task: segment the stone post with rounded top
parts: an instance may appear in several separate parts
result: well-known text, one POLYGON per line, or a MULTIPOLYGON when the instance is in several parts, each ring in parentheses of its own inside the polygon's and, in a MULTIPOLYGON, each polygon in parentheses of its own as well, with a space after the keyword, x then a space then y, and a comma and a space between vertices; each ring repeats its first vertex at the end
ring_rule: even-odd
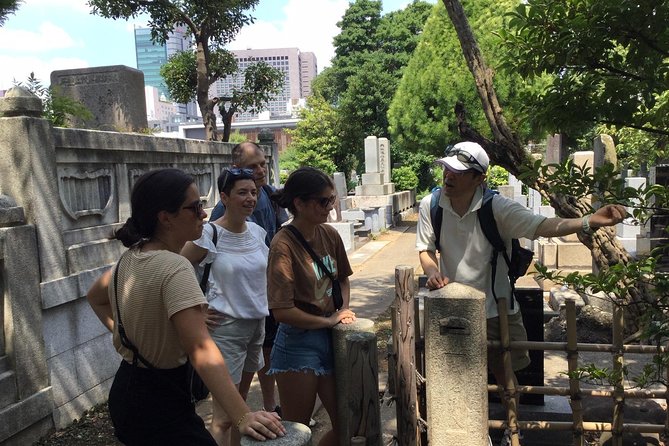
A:
POLYGON ((40 278, 42 282, 53 280, 67 275, 65 250, 62 234, 60 199, 58 190, 55 146, 50 122, 42 117, 42 102, 37 96, 22 87, 13 87, 0 100, 0 192, 13 197, 19 206, 24 208, 27 223, 35 225, 39 250, 40 278))
POLYGON ((374 323, 371 319, 359 318, 351 324, 337 324, 333 330, 333 343, 335 359, 335 372, 337 399, 337 410, 339 430, 338 434, 339 444, 350 444, 353 437, 365 437, 367 446, 378 446, 382 445, 380 414, 378 369, 377 352, 377 339, 374 330, 374 323))
POLYGON ((312 436, 310 428, 300 423, 287 421, 283 421, 283 424, 287 431, 285 436, 263 441, 259 441, 247 436, 243 436, 241 439, 240 446, 257 446, 261 445, 266 446, 311 446, 311 436, 312 436))
POLYGON ((469 286, 457 283, 449 283, 446 287, 425 293, 425 339, 426 389, 428 440, 430 445, 484 446, 488 444, 487 346, 485 302, 485 294, 469 286))

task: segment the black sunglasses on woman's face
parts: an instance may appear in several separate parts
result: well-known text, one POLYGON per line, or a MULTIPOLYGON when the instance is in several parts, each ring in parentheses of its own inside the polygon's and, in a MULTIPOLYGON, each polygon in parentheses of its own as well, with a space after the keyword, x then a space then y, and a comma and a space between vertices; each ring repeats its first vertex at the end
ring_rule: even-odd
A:
POLYGON ((336 200, 336 195, 333 195, 329 197, 308 197, 307 200, 312 200, 317 202, 321 207, 326 208, 334 204, 336 200))
POLYGON ((195 215, 198 216, 203 212, 204 208, 204 202, 200 200, 198 200, 187 206, 183 206, 182 209, 188 209, 194 212, 195 215))

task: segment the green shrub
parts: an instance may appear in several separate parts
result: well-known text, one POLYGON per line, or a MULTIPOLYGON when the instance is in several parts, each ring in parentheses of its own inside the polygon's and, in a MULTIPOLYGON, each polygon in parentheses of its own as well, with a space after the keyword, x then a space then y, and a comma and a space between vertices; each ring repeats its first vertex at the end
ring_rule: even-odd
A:
POLYGON ((507 185, 508 183, 509 174, 507 170, 500 166, 495 165, 489 168, 487 174, 487 183, 489 188, 493 189, 497 189, 497 187, 503 185, 507 185))
POLYGON ((411 190, 417 187, 419 182, 418 177, 412 168, 408 166, 401 166, 403 167, 396 168, 392 170, 392 182, 396 184, 396 189, 400 191, 405 190, 411 190))

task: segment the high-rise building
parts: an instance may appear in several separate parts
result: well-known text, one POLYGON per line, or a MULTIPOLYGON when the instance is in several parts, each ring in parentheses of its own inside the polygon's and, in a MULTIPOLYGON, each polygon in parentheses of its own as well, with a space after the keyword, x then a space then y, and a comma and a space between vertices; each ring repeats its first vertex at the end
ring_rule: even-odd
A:
MULTIPOLYGON (((284 85, 282 90, 267 104, 266 109, 273 120, 292 116, 290 110, 303 99, 311 95, 311 82, 317 73, 317 62, 314 52, 302 52, 296 48, 279 48, 277 49, 262 49, 232 50, 238 64, 239 70, 233 75, 216 81, 210 88, 209 93, 211 97, 223 97, 231 95, 233 87, 241 88, 244 81, 244 73, 247 67, 260 61, 279 69, 284 73, 284 85)), ((256 119, 258 115, 247 112, 238 112, 233 120, 239 122, 256 119)))
POLYGON ((153 86, 159 89, 168 99, 170 97, 163 79, 160 74, 160 69, 170 57, 178 52, 189 49, 192 45, 192 41, 187 35, 185 27, 176 27, 169 35, 168 41, 163 45, 152 42, 151 37, 151 30, 148 28, 135 28, 135 44, 137 69, 144 73, 145 81, 145 86, 153 86))
MULTIPOLYGON (((152 42, 151 37, 151 30, 147 28, 135 28, 135 44, 137 69, 143 72, 145 87, 156 87, 161 94, 155 100, 163 103, 171 100, 165 83, 160 73, 160 69, 173 54, 190 49, 192 45, 192 39, 188 36, 186 26, 177 26, 169 35, 167 42, 162 45, 152 42)), ((185 123, 197 118, 197 105, 193 102, 188 104, 179 104, 175 103, 176 111, 175 121, 185 123)), ((147 98, 147 103, 154 102, 154 98, 147 98)))

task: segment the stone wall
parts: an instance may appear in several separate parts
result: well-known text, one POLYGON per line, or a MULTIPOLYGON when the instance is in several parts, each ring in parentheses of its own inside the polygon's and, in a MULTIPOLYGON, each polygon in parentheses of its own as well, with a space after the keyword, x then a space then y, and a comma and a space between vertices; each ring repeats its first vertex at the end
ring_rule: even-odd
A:
MULTIPOLYGON (((51 127, 50 123, 41 118, 41 102, 23 89, 14 88, 0 102, 0 194, 7 196, 8 210, 0 210, 0 282, 11 311, 0 313, 4 337, 0 337, 0 377, 11 373, 17 389, 0 399, 0 427, 0 444, 27 444, 51 428, 65 426, 91 406, 105 401, 120 358, 112 347, 111 336, 92 312, 84 296, 92 282, 115 261, 124 249, 121 243, 107 239, 130 215, 130 192, 135 181, 142 173, 155 168, 178 167, 194 176, 207 208, 213 207, 217 202, 216 178, 222 168, 230 164, 230 151, 234 144, 157 137, 134 134, 51 127), (25 402, 38 398, 37 411, 26 410, 25 402), (28 356, 20 348, 32 350, 28 356), (48 417, 44 417, 44 407, 48 407, 48 417)), ((0 394, 6 389, 0 379, 0 394)), ((271 148, 264 147, 270 159, 271 148)))

